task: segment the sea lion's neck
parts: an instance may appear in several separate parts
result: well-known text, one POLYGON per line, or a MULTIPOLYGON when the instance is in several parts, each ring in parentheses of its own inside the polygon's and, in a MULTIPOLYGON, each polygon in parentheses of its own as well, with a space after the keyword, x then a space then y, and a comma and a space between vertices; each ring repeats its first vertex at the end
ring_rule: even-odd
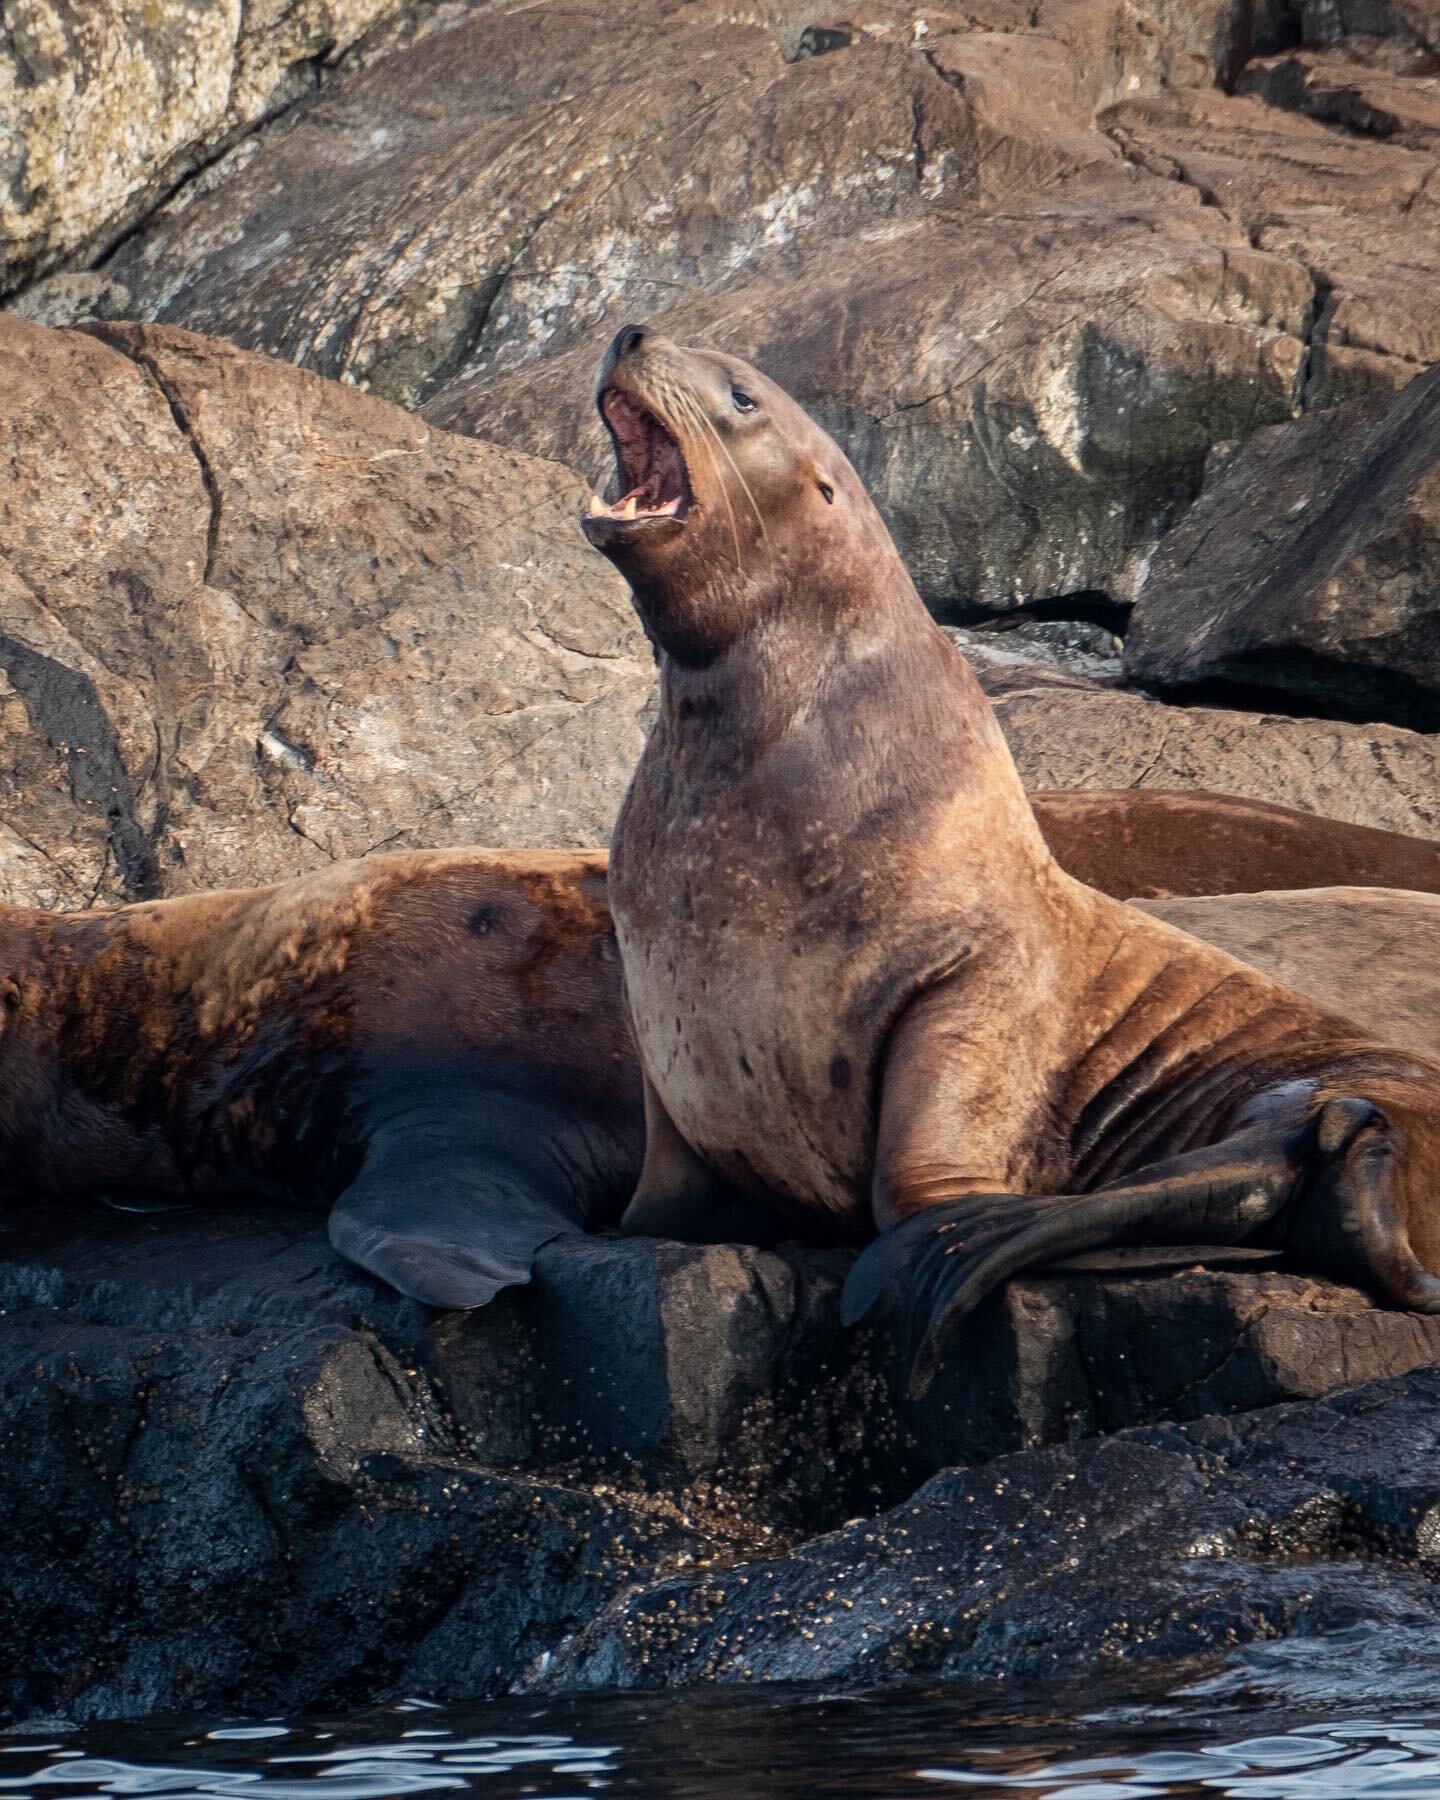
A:
POLYGON ((784 785, 786 806, 799 804, 808 790, 820 812, 841 803, 835 785, 857 786, 881 804, 925 807, 979 783, 1021 786, 997 721, 973 673, 915 596, 912 608, 892 588, 888 602, 830 612, 781 606, 703 665, 661 655, 661 705, 652 752, 677 779, 709 788, 737 783, 763 768, 765 791, 784 785))

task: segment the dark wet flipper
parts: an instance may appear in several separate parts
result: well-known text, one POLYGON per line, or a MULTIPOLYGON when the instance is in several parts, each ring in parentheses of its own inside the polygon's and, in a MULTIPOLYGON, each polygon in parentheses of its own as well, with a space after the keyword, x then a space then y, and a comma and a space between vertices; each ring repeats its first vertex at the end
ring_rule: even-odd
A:
POLYGON ((488 1303, 500 1289, 529 1281, 537 1251, 557 1236, 585 1228, 579 1210, 557 1193, 541 1191, 522 1175, 486 1166, 479 1158, 472 1169, 454 1165, 404 1178, 365 1171, 337 1200, 329 1217, 329 1238, 336 1251, 408 1296, 430 1306, 467 1310, 488 1303))
POLYGON ((1321 1160, 1286 1230, 1286 1250, 1297 1263, 1338 1280, 1375 1290, 1396 1305, 1427 1313, 1440 1312, 1440 1279, 1426 1270, 1414 1252, 1400 1196, 1403 1139, 1383 1108, 1361 1097, 1338 1097, 1327 1101, 1315 1123, 1316 1143, 1321 1160))
POLYGON ((912 1363, 938 1320, 944 1316, 953 1290, 958 1257, 963 1253, 966 1267, 1000 1248, 1009 1239, 1034 1227, 1045 1211, 1067 1203, 1061 1200, 1009 1195, 981 1195, 935 1204, 880 1235, 865 1249, 850 1270, 841 1298, 841 1319, 846 1326, 857 1324, 882 1299, 898 1330, 904 1359, 912 1363))
POLYGON ((585 1230, 586 1220, 573 1180, 566 1178, 564 1159, 553 1154, 557 1132, 549 1110, 503 1095, 473 1093, 432 1081, 424 1098, 407 1091, 391 1101, 388 1116, 376 1124, 358 1177, 336 1200, 329 1218, 329 1240, 339 1253, 410 1297, 436 1307, 465 1310, 486 1304, 501 1289, 529 1281, 538 1249, 560 1235, 585 1230))
POLYGON ((1299 1168, 1289 1143, 1271 1128, 1256 1128, 1211 1148, 1170 1160, 1089 1195, 1054 1197, 974 1195, 929 1207, 883 1235, 859 1259, 847 1284, 842 1315, 851 1321, 863 1316, 886 1289, 905 1283, 903 1331, 912 1354, 911 1390, 924 1393, 954 1332, 991 1292, 1014 1274, 1084 1252, 1131 1244, 1232 1244, 1249 1240, 1279 1219, 1294 1196, 1299 1168))

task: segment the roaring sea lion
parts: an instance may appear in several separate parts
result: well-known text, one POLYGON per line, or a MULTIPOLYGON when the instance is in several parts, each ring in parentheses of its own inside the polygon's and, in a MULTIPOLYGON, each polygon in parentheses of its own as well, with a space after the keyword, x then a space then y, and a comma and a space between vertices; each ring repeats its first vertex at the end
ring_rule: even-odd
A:
POLYGON ((774 383, 731 355, 684 349, 632 325, 619 332, 601 368, 596 401, 614 444, 619 499, 593 500, 586 535, 623 573, 660 664, 661 704, 612 839, 610 894, 645 1087, 646 1159, 623 1229, 692 1238, 802 1231, 873 1242, 846 1284, 846 1316, 860 1318, 886 1289, 907 1287, 922 1389, 956 1323, 1012 1272, 1059 1257, 1121 1244, 1266 1242, 1408 1308, 1440 1307, 1440 1065, 1383 1043, 1234 959, 1067 876, 1046 848, 993 712, 963 657, 932 622, 859 478, 831 439, 774 383))
POLYGON ((59 1196, 97 1195, 123 1207, 255 1192, 334 1200, 329 1233, 338 1250, 412 1297, 443 1307, 471 1307, 529 1275, 535 1250, 558 1234, 614 1221, 640 1166, 642 1110, 605 893, 603 853, 435 851, 382 854, 263 889, 205 894, 82 914, 0 912, 0 1171, 7 1186, 59 1196))

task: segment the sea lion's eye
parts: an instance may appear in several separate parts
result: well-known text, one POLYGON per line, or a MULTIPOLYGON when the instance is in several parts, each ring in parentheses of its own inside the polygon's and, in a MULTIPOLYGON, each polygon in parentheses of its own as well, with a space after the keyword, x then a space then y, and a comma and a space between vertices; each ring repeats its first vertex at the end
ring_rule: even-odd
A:
POLYGON ((732 388, 732 400, 737 410, 743 413, 754 412, 757 408, 757 402, 747 394, 737 388, 732 388))
POLYGON ((822 480, 818 484, 820 492, 827 504, 833 504, 834 498, 834 490, 828 483, 822 480))

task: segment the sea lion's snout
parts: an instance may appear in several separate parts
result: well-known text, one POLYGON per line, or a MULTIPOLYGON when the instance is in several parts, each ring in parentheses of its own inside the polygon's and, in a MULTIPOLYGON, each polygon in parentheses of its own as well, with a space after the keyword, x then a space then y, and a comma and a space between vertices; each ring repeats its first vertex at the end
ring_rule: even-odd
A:
POLYGON ((590 542, 602 551, 630 545, 656 534, 671 536, 690 510, 692 495, 687 467, 679 439, 649 391, 642 355, 652 341, 641 326, 626 325, 616 334, 601 364, 597 384, 596 403, 615 451, 617 499, 608 503, 598 495, 592 495, 583 525, 590 542))

